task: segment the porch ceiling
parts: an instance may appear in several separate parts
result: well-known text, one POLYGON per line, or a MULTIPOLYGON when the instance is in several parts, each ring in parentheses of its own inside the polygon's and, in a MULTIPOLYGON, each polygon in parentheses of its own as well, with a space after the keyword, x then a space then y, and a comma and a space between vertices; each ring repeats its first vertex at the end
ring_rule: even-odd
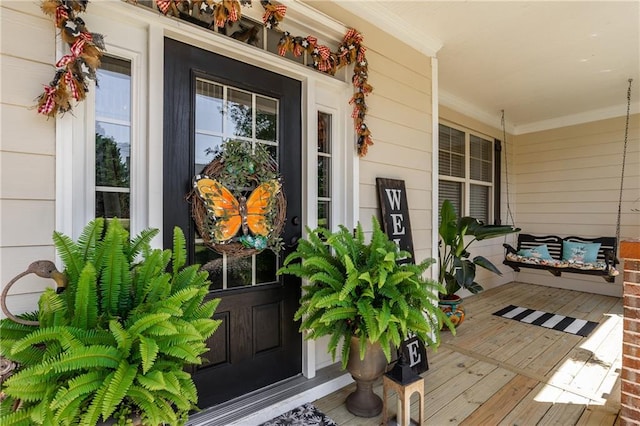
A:
POLYGON ((504 108, 509 131, 520 133, 626 114, 626 91, 629 77, 634 79, 633 113, 638 111, 638 89, 640 73, 640 1, 450 1, 332 0, 347 10, 372 22, 393 36, 413 44, 418 50, 438 57, 440 102, 491 124, 499 123, 501 112, 504 108))

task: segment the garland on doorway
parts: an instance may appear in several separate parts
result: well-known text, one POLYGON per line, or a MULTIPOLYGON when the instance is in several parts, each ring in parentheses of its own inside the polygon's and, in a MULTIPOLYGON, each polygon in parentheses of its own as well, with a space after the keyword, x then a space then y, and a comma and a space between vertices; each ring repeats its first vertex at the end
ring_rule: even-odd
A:
MULTIPOLYGON (((39 113, 52 117, 59 113, 63 114, 72 109, 71 100, 80 101, 85 99, 88 88, 87 79, 96 80, 96 70, 100 64, 100 59, 105 49, 102 35, 88 31, 83 20, 76 14, 85 11, 89 0, 43 0, 42 9, 45 14, 54 16, 56 26, 60 31, 62 39, 69 44, 70 53, 65 55, 56 62, 56 72, 52 81, 44 87, 44 92, 39 96, 37 108, 39 113)), ((328 46, 317 44, 317 38, 310 35, 306 37, 295 36, 286 31, 280 30, 279 25, 286 15, 287 6, 280 4, 274 4, 267 0, 259 0, 264 9, 263 22, 266 27, 283 33, 278 45, 279 54, 283 56, 289 51, 295 56, 299 56, 306 51, 313 60, 312 66, 319 71, 333 75, 344 66, 354 64, 352 80, 355 91, 349 102, 353 107, 352 117, 357 135, 357 149, 359 156, 365 156, 373 143, 370 130, 365 122, 367 110, 365 98, 374 89, 368 82, 368 63, 363 44, 363 36, 353 28, 348 30, 335 53, 328 46)), ((228 22, 236 22, 241 18, 241 6, 251 6, 251 0, 155 0, 159 10, 164 14, 179 17, 197 10, 198 14, 207 14, 213 17, 213 21, 217 27, 222 27, 228 22)))
POLYGON ((288 32, 284 32, 279 42, 279 53, 282 57, 289 51, 295 56, 300 56, 303 51, 307 51, 313 59, 313 67, 319 71, 334 75, 337 70, 347 65, 354 64, 352 82, 356 90, 349 103, 354 106, 352 117, 354 119, 355 129, 358 136, 357 142, 358 154, 363 157, 367 154, 369 146, 373 144, 371 134, 365 121, 367 110, 365 98, 374 89, 368 82, 368 62, 365 55, 366 49, 362 44, 363 36, 352 27, 347 32, 338 48, 337 52, 333 52, 326 46, 317 44, 317 38, 310 36, 305 38, 293 36, 288 32))
POLYGON ((96 70, 100 64, 100 60, 105 48, 102 34, 88 32, 83 20, 76 14, 85 11, 88 0, 44 0, 41 7, 44 14, 54 16, 55 26, 59 29, 62 40, 70 46, 70 53, 62 56, 55 64, 56 70, 53 80, 44 87, 44 92, 37 98, 37 112, 53 118, 57 113, 64 114, 72 109, 71 100, 78 102, 85 99, 88 88, 87 79, 96 80, 96 70))

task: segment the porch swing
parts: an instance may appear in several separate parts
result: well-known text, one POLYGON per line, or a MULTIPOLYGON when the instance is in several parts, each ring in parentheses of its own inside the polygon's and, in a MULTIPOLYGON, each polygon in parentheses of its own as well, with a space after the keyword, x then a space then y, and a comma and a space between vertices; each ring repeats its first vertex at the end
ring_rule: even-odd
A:
MULTIPOLYGON (((621 207, 629 127, 632 79, 628 79, 627 108, 620 187, 615 237, 607 237, 589 238, 574 236, 562 237, 555 235, 538 236, 524 233, 518 234, 517 248, 513 248, 509 243, 502 244, 506 250, 505 257, 503 264, 507 265, 517 272, 522 268, 546 270, 556 277, 560 277, 563 272, 579 274, 602 276, 606 282, 613 283, 618 273, 615 267, 619 262, 617 258, 617 248, 620 237, 621 207)), ((508 196, 507 194, 507 209, 510 213, 508 196)), ((504 111, 502 124, 504 133, 504 111)))

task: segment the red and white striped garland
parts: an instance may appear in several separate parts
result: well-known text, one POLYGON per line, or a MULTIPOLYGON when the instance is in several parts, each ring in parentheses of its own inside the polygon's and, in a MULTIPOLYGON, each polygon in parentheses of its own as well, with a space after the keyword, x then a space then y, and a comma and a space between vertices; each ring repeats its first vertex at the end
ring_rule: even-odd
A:
POLYGON ((89 32, 86 28, 83 20, 75 15, 79 12, 84 12, 87 1, 45 0, 42 4, 42 9, 45 14, 54 16, 56 26, 60 31, 61 37, 70 47, 70 53, 63 56, 55 63, 57 69, 53 80, 44 87, 44 91, 38 98, 38 113, 52 117, 59 113, 63 114, 72 109, 71 98, 77 102, 85 99, 88 88, 86 79, 95 79, 95 69, 99 66, 104 47, 101 35, 89 32))
POLYGON ((289 32, 284 32, 279 42, 279 53, 282 57, 289 51, 295 56, 300 56, 304 50, 309 53, 313 61, 313 67, 318 70, 333 75, 340 68, 353 63, 354 67, 352 82, 356 90, 349 103, 353 105, 353 110, 351 116, 354 120, 355 129, 358 137, 357 142, 358 155, 363 156, 367 154, 369 146, 373 144, 370 131, 365 122, 367 108, 365 97, 372 92, 373 88, 368 82, 368 63, 366 57, 366 48, 362 45, 363 37, 357 30, 352 28, 347 31, 336 53, 332 52, 329 47, 317 44, 317 38, 310 36, 305 38, 292 36, 289 32))
MULTIPOLYGON (((88 89, 86 78, 95 79, 95 70, 99 66, 104 47, 101 34, 87 32, 82 20, 76 17, 76 13, 85 11, 88 0, 43 0, 42 9, 45 14, 54 16, 56 27, 60 29, 62 38, 70 45, 70 54, 65 55, 55 63, 57 70, 52 82, 44 87, 44 91, 38 99, 38 112, 51 117, 59 113, 63 114, 71 109, 70 99, 77 101, 83 100, 88 89)), ((346 33, 336 52, 332 52, 329 47, 317 44, 317 38, 312 36, 304 37, 293 36, 288 32, 283 32, 278 45, 279 55, 284 56, 288 51, 298 58, 305 51, 312 57, 314 69, 333 75, 338 69, 353 63, 354 67, 352 82, 356 90, 349 103, 353 105, 352 115, 357 135, 357 148, 359 156, 366 156, 369 146, 373 144, 370 132, 365 122, 367 108, 365 97, 372 92, 373 88, 368 82, 368 64, 365 53, 366 49, 363 45, 363 36, 352 27, 346 33)), ((215 26, 222 27, 227 23, 239 20, 241 16, 241 4, 250 4, 250 0, 222 0, 218 2, 206 2, 207 10, 214 15, 215 26)), ((273 4, 268 0, 260 0, 261 4, 265 10, 263 21, 266 27, 278 30, 278 24, 284 19, 287 9, 285 5, 273 4)), ((175 0, 156 0, 157 7, 165 15, 171 13, 176 16, 181 16, 175 0)))

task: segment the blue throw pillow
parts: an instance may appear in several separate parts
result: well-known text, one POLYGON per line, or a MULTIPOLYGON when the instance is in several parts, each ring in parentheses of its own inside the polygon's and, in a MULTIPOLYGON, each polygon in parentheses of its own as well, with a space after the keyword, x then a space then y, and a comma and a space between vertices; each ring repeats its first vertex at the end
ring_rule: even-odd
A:
POLYGON ((529 249, 520 250, 517 254, 524 257, 530 257, 539 259, 544 260, 551 260, 552 258, 549 252, 546 244, 536 246, 529 249))
POLYGON ((601 244, 599 243, 587 243, 563 241, 563 260, 573 262, 594 263, 597 261, 597 257, 601 244))

